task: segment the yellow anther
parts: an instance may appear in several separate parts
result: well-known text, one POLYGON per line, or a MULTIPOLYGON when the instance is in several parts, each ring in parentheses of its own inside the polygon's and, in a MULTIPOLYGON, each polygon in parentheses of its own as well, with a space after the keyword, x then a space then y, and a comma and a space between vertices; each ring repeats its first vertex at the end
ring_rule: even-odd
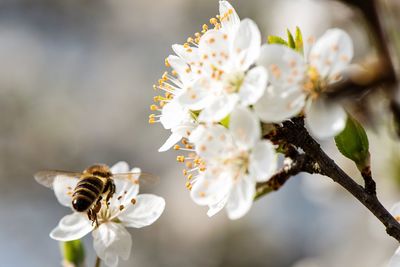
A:
POLYGON ((158 88, 154 83, 153 88, 155 90, 159 89, 158 88))
POLYGON ((175 150, 179 150, 180 148, 180 146, 178 145, 174 145, 173 149, 175 150))
POLYGON ((200 168, 199 166, 199 170, 202 172, 203 172, 207 169, 206 168, 205 166, 201 166, 200 168))
POLYGON ((154 118, 155 118, 155 114, 150 114, 149 117, 149 119, 154 118))
POLYGON ((177 158, 176 158, 178 162, 184 162, 185 160, 184 156, 177 156, 177 158))
POLYGON ((184 43, 183 47, 187 49, 188 48, 190 47, 189 43, 184 43))
POLYGON ((168 81, 168 72, 164 72, 162 76, 162 79, 166 81, 167 79, 168 81))
POLYGON ((193 146, 189 144, 187 144, 186 143, 185 148, 189 149, 193 149, 193 146))
POLYGON ((197 32, 194 34, 196 38, 200 38, 201 36, 202 35, 198 32, 197 32))
POLYGON ((194 39, 192 37, 188 37, 187 40, 188 43, 193 43, 194 39))
POLYGON ((155 111, 159 109, 160 108, 156 105, 152 104, 150 107, 150 110, 155 111))
POLYGON ((202 29, 203 31, 207 31, 208 29, 208 25, 207 24, 203 24, 202 29))
POLYGON ((149 118, 149 121, 148 119, 149 124, 154 124, 156 122, 154 118, 149 118))
POLYGON ((173 70, 171 71, 173 72, 171 72, 173 76, 178 76, 178 75, 177 71, 173 70))
POLYGON ((186 167, 190 169, 194 168, 193 167, 193 163, 190 161, 186 161, 186 167))
POLYGON ((212 18, 209 20, 210 24, 214 25, 218 23, 218 20, 216 18, 212 18))
POLYGON ((185 170, 184 168, 182 172, 185 177, 188 173, 186 169, 185 170))
POLYGON ((187 177, 187 178, 189 181, 193 178, 193 174, 189 174, 187 177))
POLYGON ((186 182, 186 184, 185 185, 188 190, 191 190, 192 188, 192 184, 190 182, 186 182))
POLYGON ((170 64, 167 57, 165 60, 165 65, 166 67, 170 67, 170 64))

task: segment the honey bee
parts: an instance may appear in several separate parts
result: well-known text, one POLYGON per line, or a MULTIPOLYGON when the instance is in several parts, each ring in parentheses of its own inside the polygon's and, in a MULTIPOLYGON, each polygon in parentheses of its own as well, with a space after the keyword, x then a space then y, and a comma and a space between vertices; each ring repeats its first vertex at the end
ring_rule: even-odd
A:
POLYGON ((157 177, 153 175, 139 172, 119 173, 113 174, 108 166, 104 164, 95 164, 85 169, 82 173, 65 171, 48 170, 39 172, 34 175, 35 180, 39 183, 49 188, 53 188, 53 183, 56 177, 60 175, 72 178, 78 178, 79 180, 72 192, 72 208, 78 212, 86 212, 89 219, 98 226, 97 215, 101 208, 101 203, 104 197, 107 206, 109 205, 109 201, 114 195, 116 187, 113 179, 117 178, 120 179, 128 179, 134 183, 139 183, 139 176, 149 181, 154 181, 157 177))

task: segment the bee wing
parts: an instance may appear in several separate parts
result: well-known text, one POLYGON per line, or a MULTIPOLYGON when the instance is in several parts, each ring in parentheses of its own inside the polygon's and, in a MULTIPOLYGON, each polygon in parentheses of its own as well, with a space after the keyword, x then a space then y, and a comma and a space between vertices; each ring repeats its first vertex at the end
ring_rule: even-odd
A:
POLYGON ((159 177, 155 175, 149 173, 139 172, 131 172, 127 173, 119 173, 113 174, 113 178, 116 179, 127 179, 131 181, 133 183, 139 183, 154 184, 158 182, 159 181, 159 177))
POLYGON ((49 188, 53 188, 53 183, 56 177, 60 175, 66 176, 72 178, 79 178, 81 175, 81 173, 72 172, 64 171, 51 170, 47 170, 45 171, 40 171, 35 174, 34 177, 37 182, 42 185, 49 188))

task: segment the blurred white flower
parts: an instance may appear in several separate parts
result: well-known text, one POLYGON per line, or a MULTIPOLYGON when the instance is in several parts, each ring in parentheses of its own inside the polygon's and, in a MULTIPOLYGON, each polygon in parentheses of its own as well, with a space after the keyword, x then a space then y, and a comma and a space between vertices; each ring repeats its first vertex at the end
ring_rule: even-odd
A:
MULTIPOLYGON (((116 191, 114 195, 110 200, 109 208, 104 203, 101 209, 97 215, 99 224, 97 228, 85 213, 74 212, 63 217, 56 228, 50 233, 50 237, 59 241, 67 241, 79 239, 92 231, 94 248, 99 258, 104 261, 106 265, 113 267, 118 266, 119 256, 126 261, 129 257, 132 243, 130 234, 125 227, 130 227, 139 228, 150 225, 158 219, 164 210, 165 202, 163 198, 150 194, 142 194, 138 195, 139 189, 139 184, 128 180, 115 178, 114 181, 116 187, 116 191)), ((53 186, 56 196, 60 204, 72 208, 72 191, 79 179, 60 175, 55 178, 53 186)), ((129 172, 129 165, 125 162, 119 162, 111 168, 112 173, 124 173, 129 172)), ((131 172, 136 172, 141 171, 134 167, 131 172)))
POLYGON ((237 107, 232 113, 230 118, 229 129, 217 124, 209 125, 211 126, 200 125, 192 134, 189 140, 194 144, 196 152, 206 164, 206 169, 198 174, 192 182, 191 193, 191 197, 197 204, 209 206, 208 216, 212 216, 226 206, 229 219, 238 219, 248 212, 251 207, 255 193, 256 182, 260 182, 268 180, 276 170, 277 166, 277 158, 274 147, 270 141, 265 140, 261 140, 261 133, 260 124, 256 116, 248 108, 237 107))
POLYGON ((327 102, 324 97, 324 92, 328 85, 338 81, 341 77, 341 73, 349 64, 353 56, 353 45, 350 36, 342 30, 338 29, 331 29, 326 32, 316 43, 311 49, 310 53, 306 61, 301 54, 283 45, 277 45, 275 44, 262 46, 258 64, 267 68, 270 78, 271 86, 269 86, 262 97, 255 105, 255 110, 259 117, 265 122, 279 122, 292 117, 304 110, 306 117, 306 124, 313 135, 319 138, 326 138, 334 136, 341 132, 345 127, 347 116, 345 111, 339 103, 335 102, 327 102))
POLYGON ((220 10, 219 21, 214 23, 214 29, 207 30, 200 38, 198 44, 198 54, 197 71, 200 76, 196 83, 189 87, 179 96, 179 100, 182 105, 192 110, 201 110, 198 120, 202 122, 218 122, 227 116, 234 108, 238 104, 242 106, 246 106, 254 104, 262 95, 267 84, 268 76, 266 69, 261 66, 251 68, 256 61, 260 54, 261 40, 260 32, 256 24, 251 19, 245 19, 241 21, 232 6, 226 1, 220 1, 220 10))

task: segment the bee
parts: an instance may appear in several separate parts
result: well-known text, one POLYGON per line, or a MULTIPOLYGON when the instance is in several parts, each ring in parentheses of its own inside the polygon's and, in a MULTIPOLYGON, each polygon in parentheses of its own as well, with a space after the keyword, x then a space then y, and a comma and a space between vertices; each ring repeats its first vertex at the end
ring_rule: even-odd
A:
POLYGON ((102 203, 103 197, 108 208, 109 201, 114 195, 116 187, 113 178, 124 179, 128 179, 134 183, 139 183, 138 177, 143 176, 149 180, 154 180, 156 177, 150 174, 138 172, 121 173, 113 174, 110 169, 110 167, 104 164, 95 164, 85 169, 82 173, 75 172, 51 170, 41 171, 35 174, 34 177, 37 182, 49 188, 53 188, 53 183, 56 177, 60 175, 72 178, 78 178, 79 180, 72 192, 72 206, 75 211, 80 212, 86 212, 89 219, 98 226, 97 215, 102 206, 101 201, 102 203))

